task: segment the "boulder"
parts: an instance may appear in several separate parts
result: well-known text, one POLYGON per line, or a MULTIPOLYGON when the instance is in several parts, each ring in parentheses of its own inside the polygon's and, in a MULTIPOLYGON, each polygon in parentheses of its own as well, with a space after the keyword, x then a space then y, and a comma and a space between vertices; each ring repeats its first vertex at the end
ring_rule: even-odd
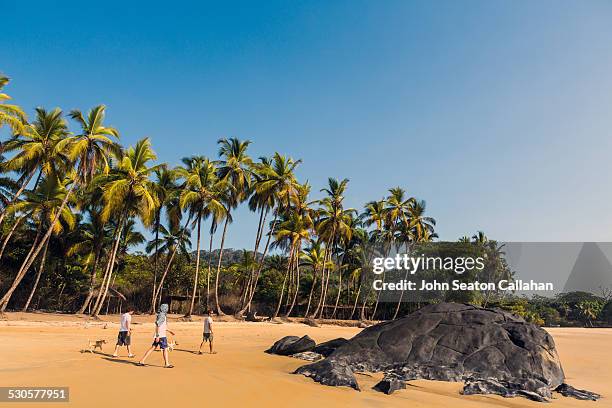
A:
POLYGON ((275 342, 271 348, 266 351, 267 353, 281 355, 286 355, 286 356, 313 350, 316 345, 315 341, 311 338, 306 335, 301 338, 297 336, 286 336, 275 342))
POLYGON ((339 347, 347 343, 349 341, 344 338, 335 338, 337 339, 330 340, 322 343, 316 346, 313 351, 322 355, 326 357, 328 356, 339 347))
POLYGON ((487 309, 465 304, 442 303, 427 306, 405 317, 368 327, 336 349, 324 359, 297 369, 294 373, 303 374, 325 385, 346 386, 359 389, 354 371, 385 372, 384 380, 374 388, 389 393, 400 388, 402 382, 419 379, 466 382, 465 394, 492 393, 508 396, 522 395, 535 400, 547 400, 564 382, 564 375, 553 339, 545 330, 514 315, 498 309, 487 309))

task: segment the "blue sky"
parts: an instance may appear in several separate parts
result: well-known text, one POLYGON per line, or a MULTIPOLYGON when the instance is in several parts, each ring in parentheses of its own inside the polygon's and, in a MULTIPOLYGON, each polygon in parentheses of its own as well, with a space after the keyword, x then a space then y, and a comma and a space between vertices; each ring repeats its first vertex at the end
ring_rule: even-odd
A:
MULTIPOLYGON (((149 135, 161 161, 177 165, 181 157, 193 154, 216 155, 216 139, 233 136, 252 140, 253 157, 279 152, 304 160, 297 174, 303 180, 309 180, 317 197, 329 177, 350 178, 346 205, 361 208, 364 202, 384 196, 388 188, 399 185, 416 197, 427 200, 428 213, 437 219, 440 238, 452 240, 480 229, 502 241, 612 241, 611 190, 609 186, 612 112, 612 3, 604 1, 352 1, 184 2, 62 2, 5 2, 1 19, 0 70, 14 79, 6 91, 31 112, 35 106, 87 109, 102 102, 108 106, 108 123, 120 129, 125 146, 149 135)), ((229 247, 252 247, 257 218, 241 209, 228 233, 229 247)))

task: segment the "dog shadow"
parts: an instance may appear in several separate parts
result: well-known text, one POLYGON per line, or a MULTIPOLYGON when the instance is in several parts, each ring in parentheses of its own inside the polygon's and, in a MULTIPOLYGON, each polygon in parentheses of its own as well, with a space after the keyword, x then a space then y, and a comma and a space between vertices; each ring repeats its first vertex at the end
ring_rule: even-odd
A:
POLYGON ((81 348, 80 353, 87 353, 99 355, 108 357, 112 357, 112 354, 106 353, 99 351, 92 351, 88 349, 82 349, 81 348))
POLYGON ((188 353, 195 354, 197 355, 198 353, 196 351, 184 349, 176 348, 174 348, 173 351, 176 351, 188 353))

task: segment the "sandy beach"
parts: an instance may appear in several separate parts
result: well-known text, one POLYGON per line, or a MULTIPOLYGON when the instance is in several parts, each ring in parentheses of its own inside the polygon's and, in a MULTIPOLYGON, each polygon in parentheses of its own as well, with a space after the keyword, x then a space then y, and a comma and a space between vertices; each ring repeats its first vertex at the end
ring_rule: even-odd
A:
MULTIPOLYGON (((147 367, 138 367, 123 348, 119 358, 111 358, 116 338, 118 316, 105 316, 101 322, 88 322, 86 318, 68 315, 8 313, 8 320, 0 321, 0 377, 2 386, 70 386, 70 407, 109 407, 118 403, 136 406, 158 406, 167 404, 183 407, 192 407, 213 404, 220 406, 263 406, 329 407, 333 406, 438 407, 524 407, 541 405, 522 398, 505 399, 497 396, 464 396, 460 394, 462 384, 427 381, 415 381, 406 389, 389 396, 371 390, 381 375, 358 375, 362 391, 322 386, 305 377, 290 373, 305 362, 297 359, 265 354, 264 350, 282 336, 307 334, 318 342, 338 337, 350 337, 359 332, 358 328, 327 325, 317 328, 298 323, 273 324, 267 323, 216 322, 215 343, 218 354, 195 355, 201 336, 201 322, 176 322, 177 315, 169 321, 180 345, 170 354, 174 369, 162 369, 162 356, 158 351, 149 358, 147 367), (89 340, 106 339, 104 353, 91 354, 81 352, 89 340)), ((608 352, 612 339, 612 329, 576 329, 557 328, 549 330, 556 342, 569 384, 604 394, 599 402, 582 401, 556 396, 552 404, 557 407, 612 407, 609 395, 612 379, 612 355, 608 352)), ((138 358, 150 344, 153 328, 151 316, 134 316, 133 346, 138 358)), ((22 403, 18 406, 31 406, 35 404, 22 403)))

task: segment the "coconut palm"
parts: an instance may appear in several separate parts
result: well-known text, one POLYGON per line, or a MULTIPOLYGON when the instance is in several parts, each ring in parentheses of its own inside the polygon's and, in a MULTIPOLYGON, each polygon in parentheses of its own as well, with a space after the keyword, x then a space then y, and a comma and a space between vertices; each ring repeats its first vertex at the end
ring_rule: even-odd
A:
MULTIPOLYGON (((315 287, 316 287, 318 272, 323 270, 324 263, 327 258, 325 251, 320 241, 316 240, 311 242, 311 246, 302 252, 300 256, 300 265, 311 267, 313 275, 313 279, 310 290, 308 300, 305 316, 308 316, 310 309, 313 295, 315 287)), ((333 265, 327 265, 328 268, 333 265)), ((322 276, 320 281, 323 281, 322 276)))
POLYGON ((272 234, 276 227, 280 211, 289 207, 296 194, 298 184, 294 173, 301 160, 297 160, 275 153, 271 160, 260 158, 261 162, 255 166, 255 179, 253 191, 249 205, 253 209, 260 209, 260 220, 254 253, 256 257, 259 246, 263 234, 266 216, 269 211, 274 209, 274 218, 269 229, 262 256, 256 266, 256 270, 251 271, 247 285, 245 300, 243 307, 237 314, 241 315, 250 308, 269 247, 272 234))
MULTIPOLYGON (((328 188, 320 190, 328 195, 321 200, 318 219, 316 225, 317 234, 326 243, 328 260, 332 260, 336 253, 336 249, 340 239, 349 238, 351 218, 355 210, 353 209, 344 209, 343 204, 344 196, 349 180, 345 179, 340 181, 331 177, 328 181, 328 188)), ((325 305, 331 273, 331 268, 325 268, 327 272, 324 276, 325 282, 322 286, 321 295, 313 316, 318 315, 322 317, 325 309, 325 305)), ((342 290, 340 284, 338 290, 342 290)), ((334 269, 336 265, 334 261, 334 269)))
POLYGON ((12 98, 8 94, 2 93, 2 89, 10 82, 9 78, 1 74, 0 75, 0 129, 4 125, 8 125, 15 134, 19 133, 23 131, 23 125, 27 122, 27 118, 20 106, 4 103, 12 98))
POLYGON ((307 215, 303 215, 295 211, 291 211, 287 216, 287 219, 280 223, 275 233, 275 238, 280 247, 289 246, 288 266, 285 275, 277 307, 274 313, 273 318, 277 317, 282 303, 284 292, 289 275, 294 271, 296 276, 295 293, 291 305, 287 311, 286 316, 289 316, 295 303, 299 289, 300 276, 298 259, 301 251, 302 241, 310 239, 310 232, 313 226, 312 219, 307 215))
POLYGON ((112 217, 117 220, 115 231, 114 245, 109 257, 107 268, 100 292, 93 311, 93 316, 97 316, 99 313, 109 288, 123 229, 129 219, 138 217, 146 228, 153 224, 159 203, 154 184, 150 177, 154 170, 160 168, 159 164, 152 167, 150 162, 157 158, 147 137, 137 142, 135 146, 129 148, 122 159, 108 176, 102 176, 100 180, 104 205, 101 215, 103 221, 108 221, 112 217))
MULTIPOLYGON (((46 227, 50 228, 54 234, 58 234, 62 232, 65 225, 70 228, 74 227, 75 221, 74 215, 68 206, 61 206, 67 193, 65 187, 65 181, 60 181, 57 177, 52 175, 44 179, 37 189, 31 192, 26 192, 24 199, 10 206, 7 211, 11 214, 19 212, 28 213, 33 219, 37 220, 37 233, 28 255, 31 255, 34 249, 39 243, 42 230, 46 227)), ((13 293, 29 270, 22 265, 14 279, 10 287, 0 301, 0 311, 5 311, 11 298, 13 293)), ((33 291, 35 291, 44 267, 44 256, 39 269, 33 291)), ((47 247, 47 242, 45 241, 43 246, 47 247)))
POLYGON ((59 141, 56 146, 57 150, 63 152, 70 162, 76 165, 76 171, 68 174, 70 186, 59 209, 56 213, 56 219, 49 226, 46 232, 34 250, 28 254, 24 260, 20 270, 28 270, 51 235, 60 215, 72 196, 73 191, 78 184, 87 185, 92 179, 96 172, 100 171, 104 174, 108 173, 110 156, 113 155, 118 157, 122 154, 120 147, 110 137, 118 137, 118 133, 113 127, 108 127, 103 124, 105 107, 101 104, 90 111, 86 120, 80 111, 71 111, 70 116, 81 125, 82 133, 75 136, 70 136, 59 141))
MULTIPOLYGON (((199 279, 201 239, 201 226, 203 219, 211 215, 216 219, 222 217, 225 212, 225 208, 223 204, 220 200, 220 193, 223 189, 223 183, 217 176, 217 169, 215 165, 207 159, 201 156, 195 157, 182 159, 186 167, 177 169, 179 175, 185 180, 184 187, 180 194, 180 205, 181 209, 186 209, 194 220, 194 224, 197 236, 194 283, 189 311, 186 316, 192 316, 199 279)), ((207 286, 207 294, 209 289, 207 286)))
MULTIPOLYGON (((32 189, 35 189, 42 175, 48 176, 52 173, 60 174, 66 171, 67 159, 62 150, 57 148, 58 144, 68 136, 68 128, 62 112, 59 108, 49 111, 39 107, 36 111, 36 120, 31 124, 25 124, 21 133, 15 136, 5 143, 3 147, 4 152, 12 152, 16 154, 10 159, 4 162, 1 167, 1 171, 14 171, 21 175, 18 182, 19 186, 9 202, 14 202, 19 198, 38 170, 38 176, 32 189)), ((0 217, 0 225, 5 217, 5 212, 1 212, 0 217)))
POLYGON ((477 244, 482 245, 486 244, 489 240, 485 233, 482 231, 477 231, 471 238, 473 242, 477 244))
POLYGON ((89 287, 87 295, 83 303, 77 312, 79 314, 83 314, 90 304, 94 295, 97 284, 97 276, 99 264, 106 252, 105 250, 112 241, 112 230, 107 223, 102 221, 100 209, 92 205, 88 208, 88 222, 82 223, 79 227, 80 234, 75 243, 68 248, 67 256, 79 255, 82 256, 84 267, 91 270, 89 287))
POLYGON ((221 309, 219 302, 218 290, 225 239, 228 225, 232 220, 231 212, 242 202, 248 198, 248 194, 251 190, 253 174, 253 162, 246 152, 251 142, 247 140, 243 141, 236 138, 224 139, 218 139, 220 161, 219 162, 219 179, 223 182, 226 187, 225 195, 223 193, 225 207, 224 224, 220 246, 219 255, 215 280, 215 305, 218 315, 224 315, 225 314, 221 309))
MULTIPOLYGON (((153 171, 155 178, 154 188, 159 201, 159 205, 156 211, 155 218, 152 228, 155 238, 154 242, 158 242, 161 226, 162 211, 165 210, 165 214, 170 225, 170 229, 175 229, 179 227, 182 216, 182 212, 178 203, 179 189, 177 182, 178 175, 176 171, 165 166, 161 166, 153 171)), ((157 284, 159 261, 158 252, 156 249, 153 253, 153 278, 151 304, 150 314, 155 313, 155 295, 157 284)))
POLYGON ((173 264, 176 254, 184 255, 188 255, 188 250, 191 246, 190 236, 191 232, 187 227, 190 221, 189 217, 184 227, 174 226, 169 230, 162 226, 160 230, 161 237, 148 242, 146 250, 149 253, 155 250, 161 255, 165 255, 167 260, 165 269, 161 276, 154 294, 154 298, 155 302, 153 306, 155 307, 161 296, 165 279, 173 264))

